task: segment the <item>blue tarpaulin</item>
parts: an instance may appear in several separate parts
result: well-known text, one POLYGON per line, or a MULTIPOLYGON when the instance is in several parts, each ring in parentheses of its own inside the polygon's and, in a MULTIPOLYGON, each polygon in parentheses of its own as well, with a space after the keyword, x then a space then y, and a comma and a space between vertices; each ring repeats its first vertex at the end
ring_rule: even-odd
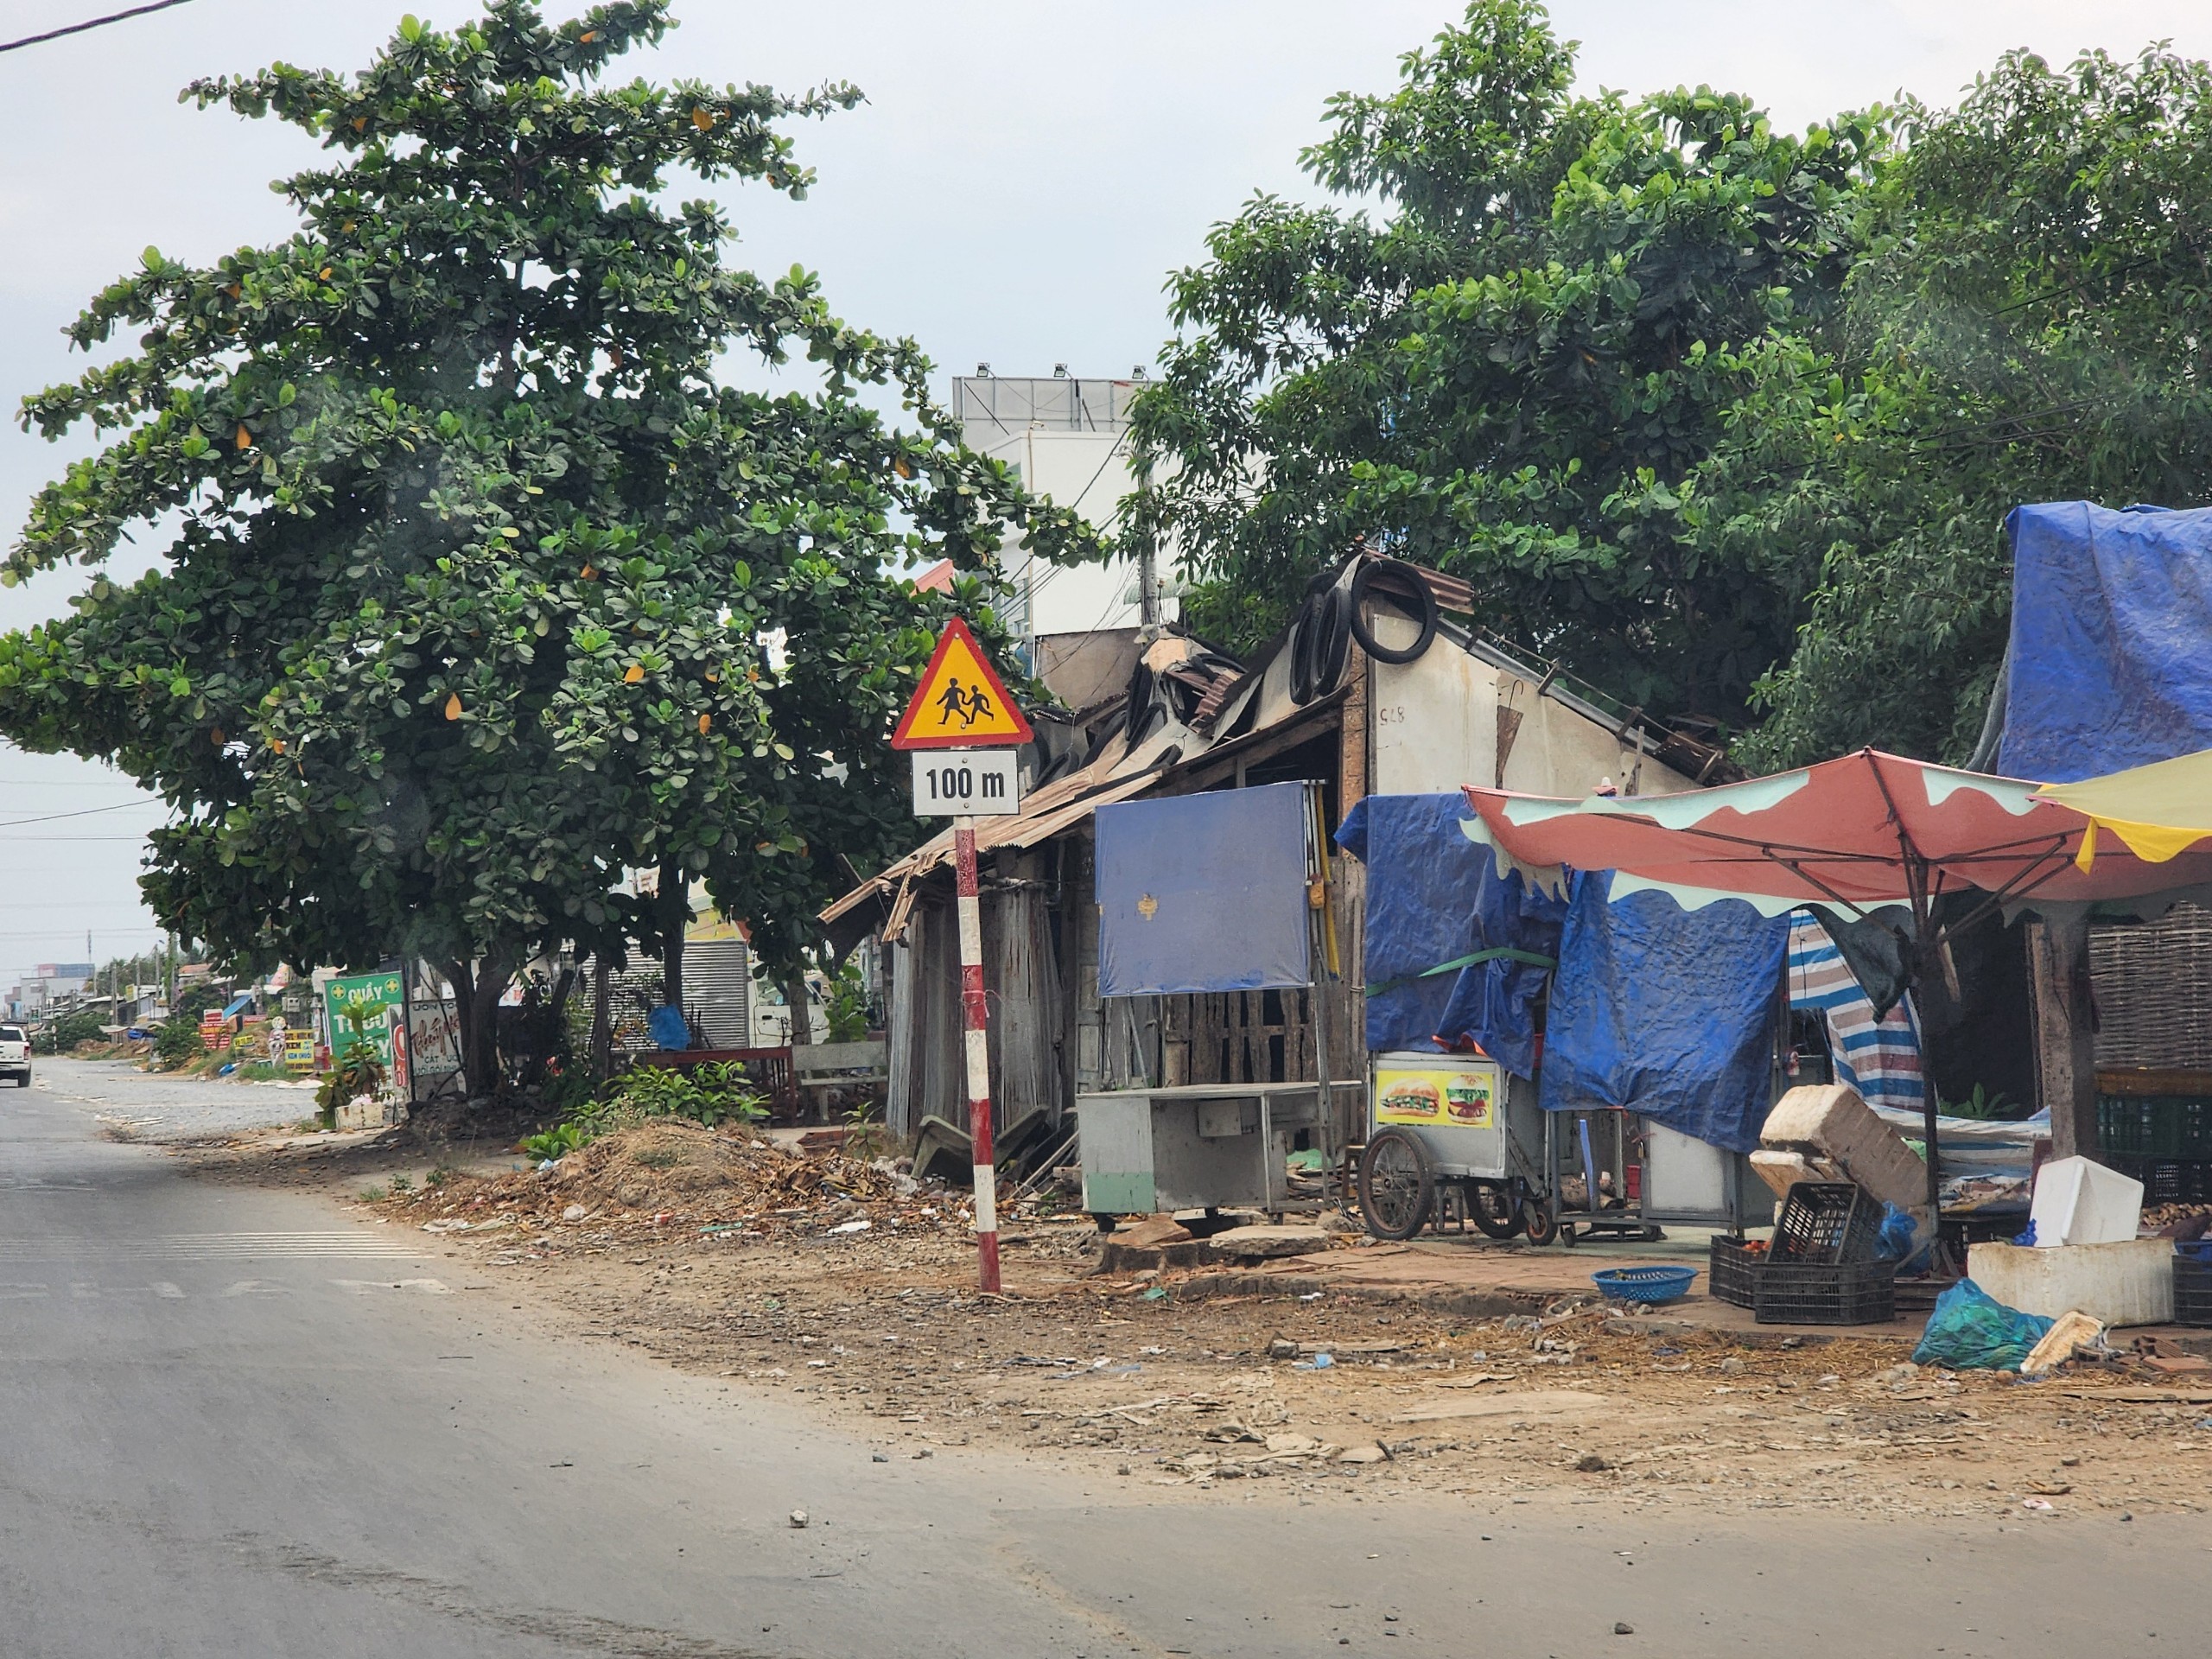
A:
POLYGON ((1754 1150, 1769 1107, 1772 1038, 1789 931, 1788 918, 1766 918, 1746 903, 1729 899, 1685 912, 1670 895, 1646 889, 1609 904, 1610 872, 1575 874, 1550 1001, 1541 1081, 1541 1103, 1548 1110, 1621 1108, 1708 1143, 1741 1153, 1754 1150))
POLYGON ((2067 783, 2212 747, 2212 676, 2204 666, 2212 640, 2212 510, 2108 509, 2082 502, 2022 505, 2007 518, 2015 569, 2005 726, 1997 768, 2010 777, 2067 783))
POLYGON ((1310 982, 1306 887, 1306 793, 1303 784, 1287 783, 1099 806, 1096 812, 1096 894, 1100 917, 1099 993, 1109 997, 1304 986, 1310 982))
POLYGON ((1459 826, 1471 815, 1462 794, 1369 797, 1353 806, 1335 839, 1368 868, 1365 893, 1366 1046, 1371 1051, 1434 1051, 1472 1041, 1515 1075, 1531 1077, 1535 1069, 1533 1007, 1558 950, 1564 905, 1529 886, 1517 872, 1499 877, 1491 849, 1470 841, 1459 826))

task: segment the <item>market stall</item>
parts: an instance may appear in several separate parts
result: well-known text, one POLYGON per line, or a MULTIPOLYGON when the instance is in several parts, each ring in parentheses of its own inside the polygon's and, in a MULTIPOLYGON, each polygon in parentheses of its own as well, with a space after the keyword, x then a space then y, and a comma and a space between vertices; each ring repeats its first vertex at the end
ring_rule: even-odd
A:
MULTIPOLYGON (((1332 977, 1336 944, 1329 931, 1325 847, 1318 785, 1287 783, 1098 806, 1096 816, 1100 996, 1140 998, 1228 991, 1317 992, 1332 977)), ((1104 1224, 1118 1214, 1249 1207, 1276 1215, 1300 1205, 1287 1192, 1285 1162, 1294 1150, 1334 1157, 1332 1094, 1358 1084, 1332 1082, 1325 1018, 1311 1020, 1312 1055, 1284 1055, 1281 1078, 1232 1083, 1168 1084, 1077 1094, 1084 1208, 1104 1224)))

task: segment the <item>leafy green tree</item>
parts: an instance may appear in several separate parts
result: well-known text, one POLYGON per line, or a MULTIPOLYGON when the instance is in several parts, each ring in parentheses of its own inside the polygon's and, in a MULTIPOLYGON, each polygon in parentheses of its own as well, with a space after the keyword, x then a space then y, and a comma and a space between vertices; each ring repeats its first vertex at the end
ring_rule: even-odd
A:
POLYGON ((2212 501, 2212 68, 2155 48, 2130 64, 2093 52, 2062 70, 2026 52, 2009 54, 1950 111, 1911 105, 1900 115, 1910 143, 1867 200, 1838 337, 1830 353, 1775 350, 1757 365, 1758 388, 1734 416, 1736 438, 1702 477, 1709 543, 1759 543, 1818 582, 1795 648, 1761 687, 1770 714, 1741 749, 1753 766, 1784 766, 1870 743, 1957 761, 1972 753, 2007 636, 2012 563, 2001 525, 2017 503, 2073 498, 2187 506, 2212 501))
POLYGON ((1715 547, 1697 537, 1688 482, 1726 435, 1728 412, 1753 382, 1747 349, 1825 326, 1847 271, 1853 207, 1888 140, 1879 117, 1853 117, 1788 137, 1745 99, 1700 87, 1634 102, 1571 92, 1573 57, 1533 0, 1475 0, 1462 23, 1405 58, 1396 92, 1332 100, 1332 133, 1302 157, 1314 180, 1339 196, 1379 201, 1380 213, 1259 197, 1209 238, 1209 261, 1171 281, 1171 311, 1182 335, 1166 353, 1162 378, 1136 402, 1135 429, 1158 482, 1132 515, 1140 532, 1173 540, 1198 580, 1187 611, 1199 629, 1247 646, 1283 625, 1309 579, 1361 541, 1466 577, 1484 622, 1647 707, 1738 717, 1753 680, 1788 646, 1798 572, 1745 543, 1715 547))
MULTIPOLYGON (((616 0, 555 27, 524 0, 492 0, 480 21, 443 33, 409 19, 367 69, 352 77, 285 67, 192 85, 188 99, 287 122, 321 141, 332 161, 278 184, 302 219, 289 240, 194 268, 147 249, 142 269, 99 296, 69 333, 88 352, 129 335, 137 349, 25 403, 26 423, 51 438, 87 426, 111 442, 39 494, 7 575, 104 560, 128 530, 175 524, 168 568, 125 588, 95 579, 68 620, 0 640, 0 730, 26 747, 105 757, 178 808, 180 821, 155 834, 146 895, 165 923, 237 963, 369 964, 403 950, 437 961, 455 985, 471 1092, 494 1084, 493 1003, 522 962, 566 940, 607 955, 681 936, 676 907, 696 875, 774 957, 798 958, 820 904, 910 832, 881 742, 946 606, 895 574, 926 556, 983 572, 1005 523, 1047 547, 1076 531, 960 444, 926 392, 918 350, 840 322, 803 269, 768 280, 724 263, 731 227, 713 205, 663 199, 670 174, 750 181, 799 198, 810 180, 779 124, 849 107, 859 92, 605 82, 612 60, 671 26, 666 0, 616 0), (626 870, 658 868, 671 900, 654 911, 627 896, 626 870), (776 391, 726 385, 715 365, 729 352, 753 359, 776 391), (893 428, 871 405, 886 398, 912 418, 893 428)), ((988 626, 986 588, 970 581, 959 601, 988 626)))

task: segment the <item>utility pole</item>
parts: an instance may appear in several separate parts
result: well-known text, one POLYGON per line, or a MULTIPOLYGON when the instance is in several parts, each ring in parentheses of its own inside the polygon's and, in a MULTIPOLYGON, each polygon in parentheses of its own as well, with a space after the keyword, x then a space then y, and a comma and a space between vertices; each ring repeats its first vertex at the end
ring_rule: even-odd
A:
MULTIPOLYGON (((1138 574, 1141 626, 1148 631, 1160 623, 1159 588, 1156 570, 1156 550, 1147 503, 1138 548, 1138 574)), ((1148 496, 1152 482, 1149 459, 1141 452, 1137 458, 1136 480, 1140 494, 1148 496)))

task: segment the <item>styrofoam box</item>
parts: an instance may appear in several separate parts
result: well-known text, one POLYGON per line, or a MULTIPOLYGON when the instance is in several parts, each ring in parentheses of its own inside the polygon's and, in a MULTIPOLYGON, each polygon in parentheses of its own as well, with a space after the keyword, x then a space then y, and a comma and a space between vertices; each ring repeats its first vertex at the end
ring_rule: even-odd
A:
POLYGON ((1762 1146, 1779 1150, 1808 1149, 1838 1165, 1850 1179, 1880 1200, 1905 1209, 1924 1211, 1927 1198, 1927 1172, 1924 1161, 1847 1085, 1799 1085, 1785 1092, 1771 1109, 1761 1130, 1762 1146))
POLYGON ((2027 1247, 1993 1243, 1972 1244, 1968 1255, 1968 1275, 1989 1295, 2008 1306, 2050 1319, 2075 1309, 2113 1326, 2171 1323, 2174 1308, 2171 1239, 2151 1238, 2091 1244, 2027 1247))
POLYGON ((2037 1246, 2108 1243, 2133 1240, 2138 1230, 2145 1189, 2143 1184, 2083 1157, 2075 1156, 2047 1162, 2037 1174, 2030 1214, 2037 1246))

